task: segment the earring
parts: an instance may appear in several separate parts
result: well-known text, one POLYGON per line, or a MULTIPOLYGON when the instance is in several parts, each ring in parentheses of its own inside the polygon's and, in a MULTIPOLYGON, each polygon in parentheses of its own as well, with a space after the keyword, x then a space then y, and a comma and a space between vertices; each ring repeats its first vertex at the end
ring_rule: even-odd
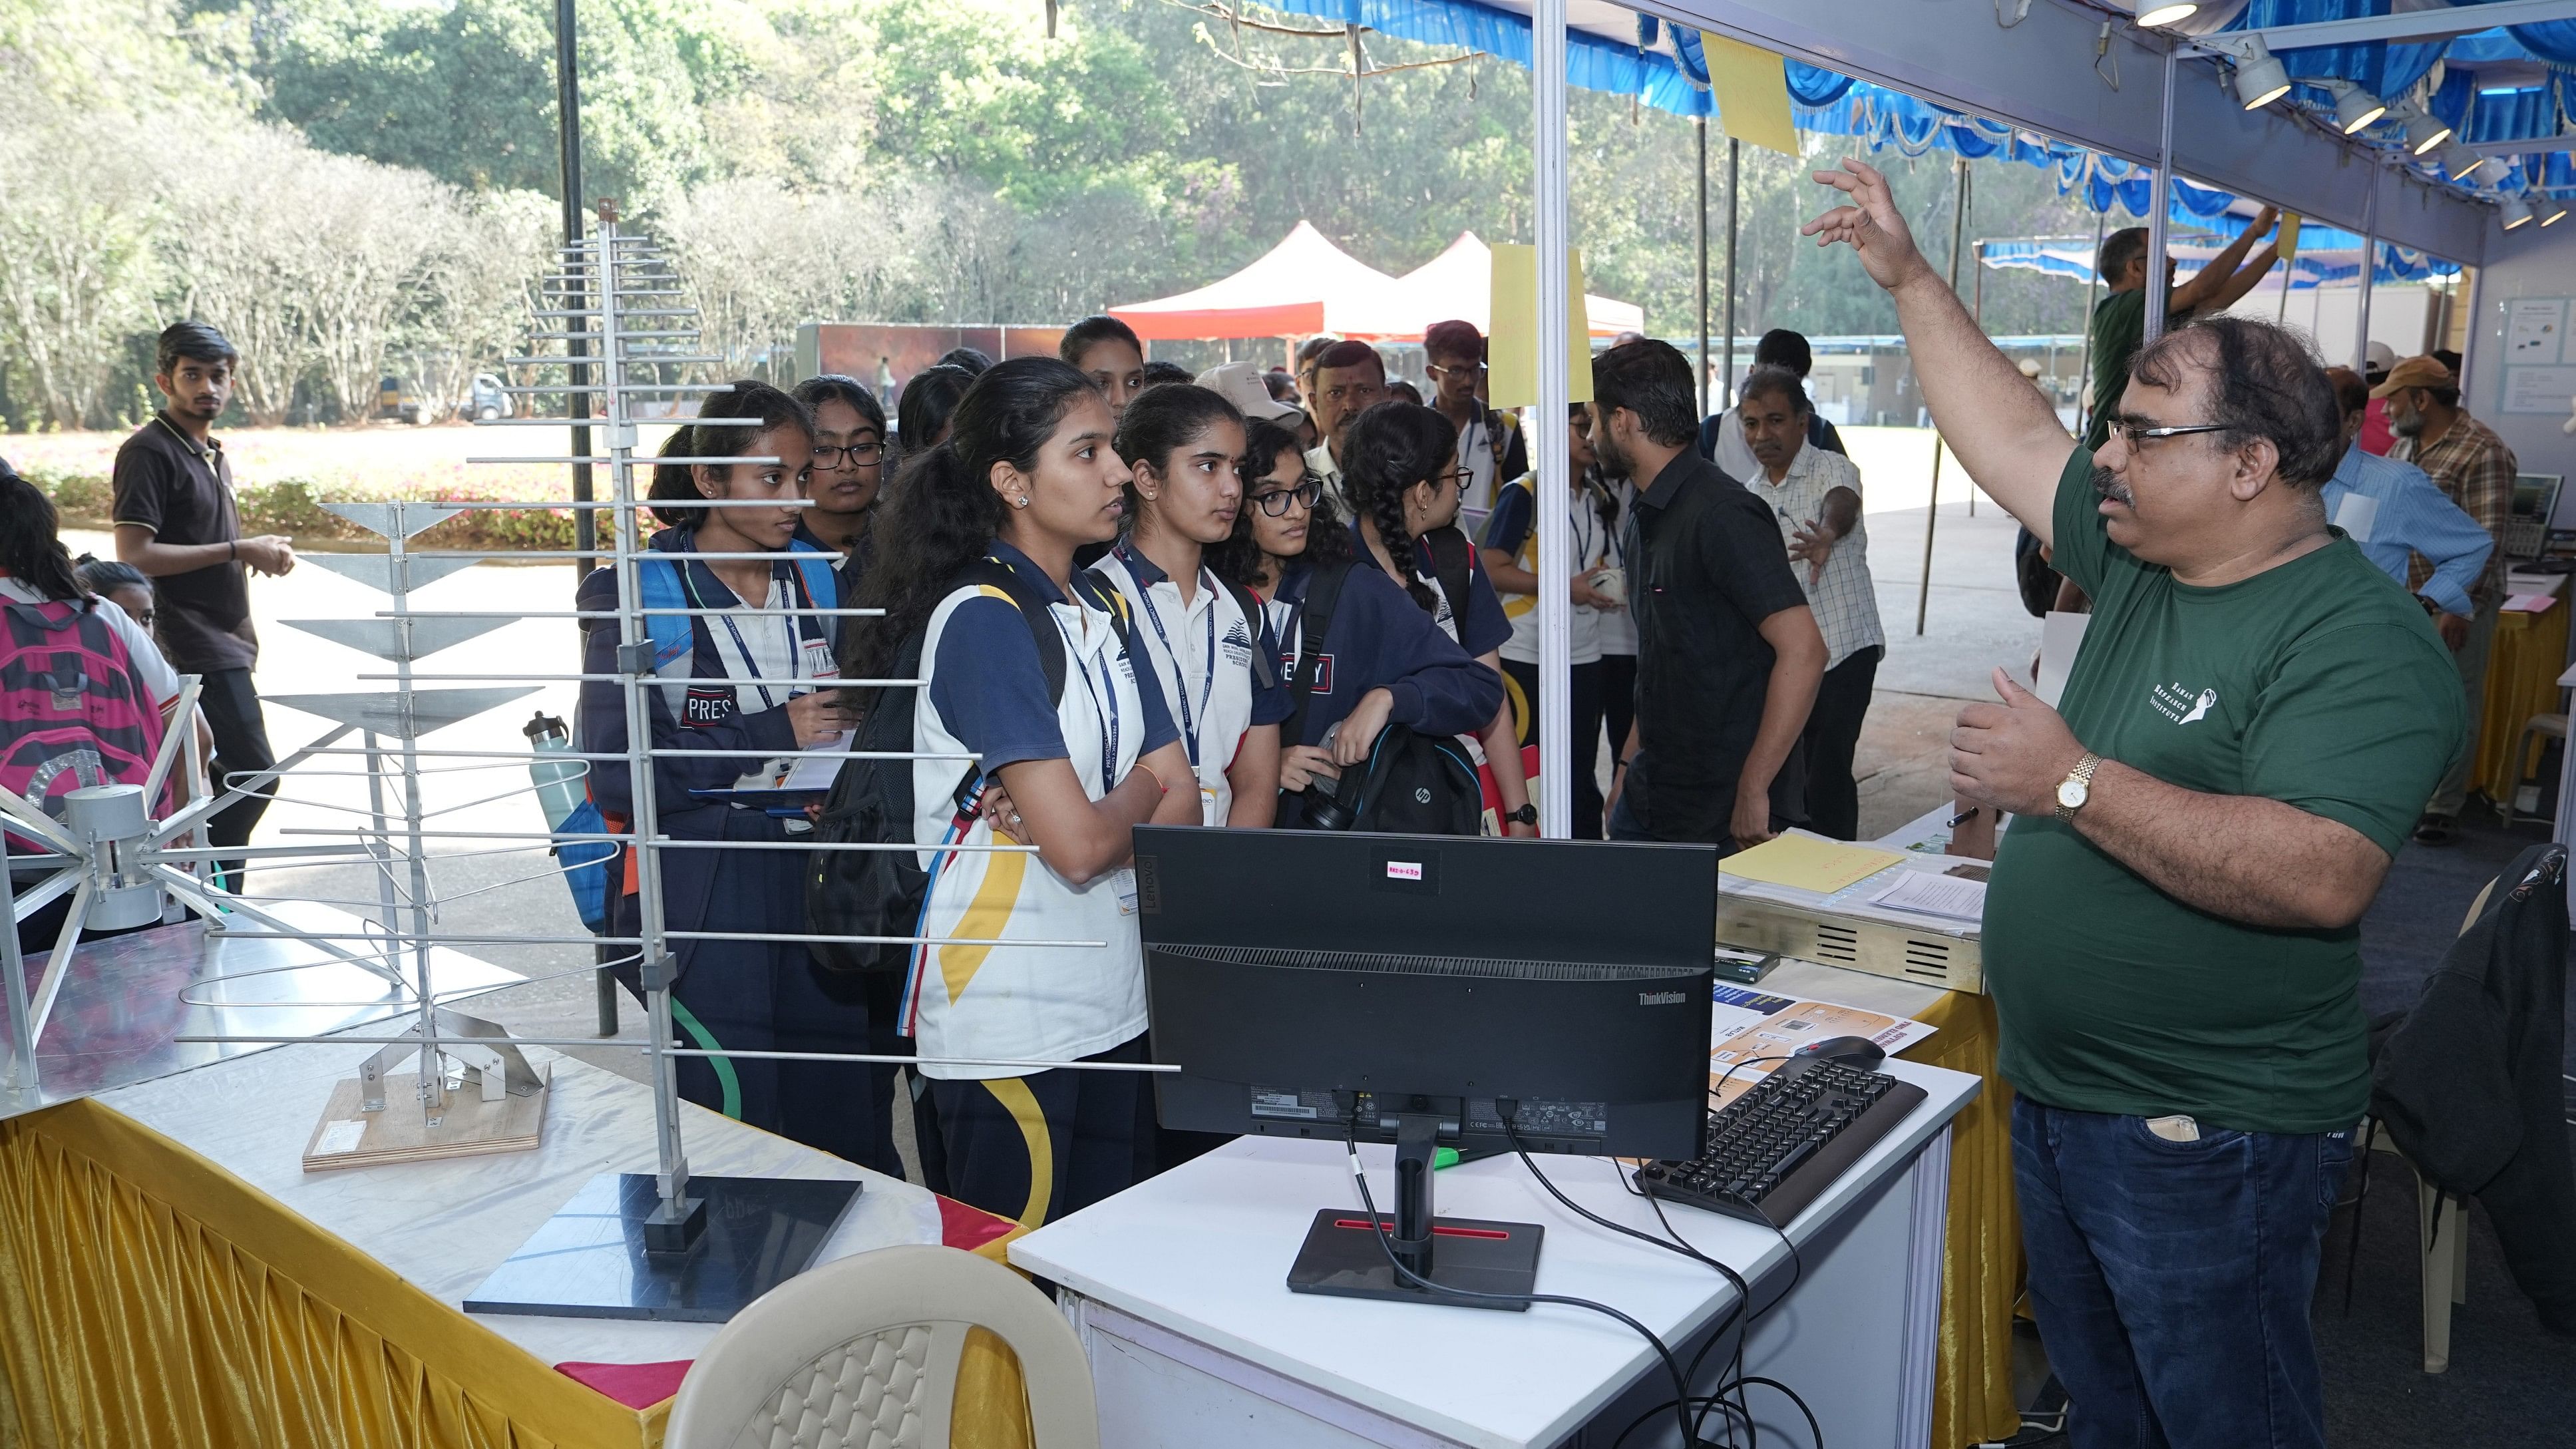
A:
POLYGON ((1010 501, 1013 507, 1018 508, 1024 508, 1028 506, 1028 499, 1024 496, 1013 496, 1010 501))

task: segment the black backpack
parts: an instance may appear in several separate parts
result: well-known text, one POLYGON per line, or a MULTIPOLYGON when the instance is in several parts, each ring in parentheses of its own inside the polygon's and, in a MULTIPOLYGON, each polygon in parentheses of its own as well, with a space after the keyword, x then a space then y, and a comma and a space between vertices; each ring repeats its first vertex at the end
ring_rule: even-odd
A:
MULTIPOLYGON (((1401 724, 1390 724, 1381 732, 1364 762, 1343 771, 1333 796, 1352 813, 1348 830, 1400 834, 1474 836, 1481 833, 1482 796, 1473 765, 1465 750, 1453 738, 1422 735, 1401 724)), ((1347 562, 1319 571, 1311 581, 1301 615, 1303 640, 1291 683, 1296 710, 1283 729, 1283 743, 1303 742, 1305 722, 1321 666, 1322 650, 1340 594, 1354 563, 1347 562)))
MULTIPOLYGON (((915 937, 929 882, 914 850, 814 851, 806 889, 809 931, 817 936, 915 937)), ((913 760, 846 759, 826 797, 813 837, 823 844, 914 844, 913 760)), ((987 556, 970 564, 950 587, 988 586, 1001 590, 1019 610, 1037 649, 1051 701, 1061 701, 1066 673, 1064 644, 1043 600, 1011 567, 987 556)), ((856 996, 859 974, 905 971, 913 949, 906 941, 818 941, 811 949, 824 983, 837 996, 856 996)), ((912 750, 916 688, 879 687, 867 691, 852 749, 903 755, 912 750)), ((1133 647, 1123 597, 1077 571, 1073 585, 1109 610, 1121 648, 1133 647)), ((925 636, 918 632, 903 641, 887 677, 918 679, 925 636)), ((969 761, 950 795, 959 813, 971 812, 982 790, 982 771, 969 761)))

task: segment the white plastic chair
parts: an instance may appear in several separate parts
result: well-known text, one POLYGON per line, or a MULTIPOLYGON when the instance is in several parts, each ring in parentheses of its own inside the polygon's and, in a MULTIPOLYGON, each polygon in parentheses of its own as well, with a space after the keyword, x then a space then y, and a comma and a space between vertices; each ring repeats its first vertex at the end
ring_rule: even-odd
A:
POLYGON ((981 1325, 1010 1345, 1022 1370, 1036 1449, 1099 1449, 1096 1409, 1087 1358, 1075 1332, 1044 1294, 1006 1267, 956 1249, 911 1244, 868 1252, 815 1266, 754 1301, 721 1330, 690 1368, 671 1407, 663 1442, 667 1449, 948 1449, 952 1403, 968 1329, 981 1325))

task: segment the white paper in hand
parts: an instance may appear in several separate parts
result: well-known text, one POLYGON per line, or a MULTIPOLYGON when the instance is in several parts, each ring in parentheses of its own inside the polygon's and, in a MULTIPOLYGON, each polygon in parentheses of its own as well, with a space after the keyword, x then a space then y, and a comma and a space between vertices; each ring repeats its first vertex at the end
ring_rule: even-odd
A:
POLYGON ((838 754, 852 749, 855 730, 845 730, 831 740, 812 747, 812 751, 798 755, 777 788, 787 790, 829 791, 845 761, 838 754))

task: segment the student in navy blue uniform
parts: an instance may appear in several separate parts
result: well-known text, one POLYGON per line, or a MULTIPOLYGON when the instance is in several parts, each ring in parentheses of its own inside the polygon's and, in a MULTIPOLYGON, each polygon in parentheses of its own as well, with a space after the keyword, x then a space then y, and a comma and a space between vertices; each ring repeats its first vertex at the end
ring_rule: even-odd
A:
MULTIPOLYGON (((1342 464, 1343 488, 1357 514, 1353 532, 1371 560, 1472 657, 1502 679, 1500 648, 1512 635, 1512 626, 1472 544, 1456 526, 1464 487, 1473 475, 1456 462, 1456 428, 1438 411, 1419 404, 1388 401, 1370 408, 1351 425, 1342 464), (1440 560, 1444 553, 1457 561, 1447 572, 1465 578, 1464 599, 1453 599, 1440 560)), ((1473 730, 1495 784, 1505 834, 1524 838, 1537 835, 1537 813, 1529 798, 1517 731, 1507 700, 1473 730)))
POLYGON ((1132 402, 1117 429, 1117 449, 1131 469, 1128 533, 1090 570, 1127 597, 1137 644, 1149 650, 1195 772, 1206 825, 1264 829, 1273 823, 1277 803, 1280 725, 1294 710, 1275 663, 1277 644, 1257 599, 1248 610, 1205 563, 1205 549, 1228 541, 1243 505, 1242 469, 1247 448, 1243 415, 1223 396, 1191 383, 1154 385, 1132 402))
POLYGON ((812 413, 816 429, 810 496, 813 504, 801 520, 807 537, 840 555, 846 585, 857 577, 849 568, 863 568, 869 547, 868 527, 881 492, 887 458, 887 421, 881 404, 865 386, 845 375, 823 374, 798 382, 792 395, 812 413))
MULTIPOLYGON (((663 528, 652 536, 638 574, 658 574, 681 608, 723 611, 705 618, 664 615, 648 620, 656 677, 644 690, 655 749, 760 751, 751 757, 658 756, 653 763, 659 831, 674 840, 780 845, 804 835, 808 825, 691 792, 765 786, 796 750, 828 745, 853 724, 837 688, 834 620, 796 611, 842 607, 829 553, 796 539, 810 468, 813 422, 801 402, 760 381, 739 380, 707 401, 700 417, 758 418, 757 425, 699 425, 676 430, 665 455, 775 457, 776 463, 657 465, 649 494, 663 528), (705 503, 777 502, 778 507, 703 507, 705 503), (739 554, 792 553, 796 558, 738 558, 739 554)), ((856 1052, 867 1042, 866 1005, 827 994, 801 941, 673 939, 672 1015, 687 1044, 705 1050, 856 1052)), ((718 1056, 678 1060, 680 1094, 734 1118, 897 1176, 902 1174, 868 1070, 855 1064, 718 1056)), ((658 851, 665 930, 801 934, 808 858, 802 850, 679 848, 658 851)), ((622 686, 600 678, 582 684, 576 725, 584 752, 617 753, 629 748, 622 686)), ((596 761, 589 786, 603 813, 632 820, 632 780, 622 763, 596 761)), ((587 620, 584 673, 617 676, 622 625, 615 618, 587 620)), ((602 568, 583 581, 576 598, 582 611, 615 611, 619 596, 614 571, 602 568)), ((640 927, 638 896, 625 892, 612 917, 612 934, 633 936, 640 927)), ((640 985, 632 959, 620 972, 631 991, 640 985)))
POLYGON ((1278 827, 1303 826, 1303 790, 1315 781, 1337 779, 1340 767, 1359 762, 1387 723, 1399 723, 1429 735, 1476 731, 1504 704, 1500 676, 1476 662, 1379 568, 1365 566, 1353 535, 1337 518, 1295 435, 1271 422, 1254 422, 1246 432, 1247 497, 1230 543, 1210 555, 1217 573, 1262 595, 1280 653, 1282 677, 1292 675, 1305 644, 1302 610, 1315 578, 1333 572, 1345 576, 1326 639, 1320 641, 1317 681, 1281 752, 1278 827))
POLYGON ((1086 376, 1108 401, 1114 421, 1123 415, 1130 402, 1148 386, 1142 342, 1127 324, 1111 316, 1095 315, 1075 323, 1059 340, 1059 358, 1086 376))
POLYGON ((951 1195, 1032 1227, 1120 1191, 1153 1169, 1153 1093, 1138 1073, 1029 1067, 1011 1063, 1144 1060, 1145 1008, 1131 851, 1134 825, 1196 823, 1201 803, 1149 651, 1131 646, 1115 592, 1073 567, 1074 550, 1118 536, 1130 471, 1113 450, 1110 408, 1087 378, 1055 359, 1021 357, 995 364, 960 399, 949 441, 909 463, 888 500, 882 551, 861 590, 861 604, 888 612, 856 621, 848 657, 852 677, 887 677, 909 639, 921 648, 913 727, 913 767, 914 831, 930 873, 919 935, 942 943, 916 947, 905 991, 906 1019, 936 1111, 939 1155, 951 1195), (1045 617, 1024 616, 1013 590, 967 574, 980 559, 1007 570, 1045 617), (1061 644, 1065 683, 1054 699, 1033 632, 1043 627, 1061 644), (977 771, 961 780, 959 756, 972 756, 977 771))

